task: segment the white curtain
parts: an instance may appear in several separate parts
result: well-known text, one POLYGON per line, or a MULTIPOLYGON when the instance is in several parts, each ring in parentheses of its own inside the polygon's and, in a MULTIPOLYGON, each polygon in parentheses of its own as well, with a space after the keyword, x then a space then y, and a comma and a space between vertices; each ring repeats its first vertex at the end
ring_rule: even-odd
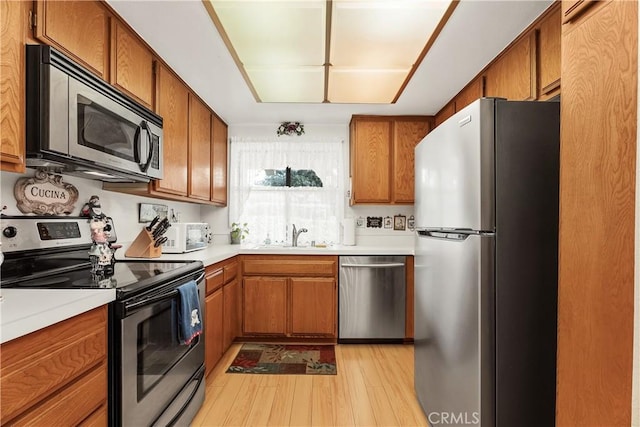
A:
POLYGON ((342 195, 343 177, 342 141, 338 139, 305 142, 287 141, 272 139, 252 139, 235 137, 231 138, 230 167, 230 222, 248 223, 249 233, 244 243, 264 243, 268 236, 272 243, 291 243, 293 223, 298 229, 305 228, 309 231, 299 236, 299 245, 308 244, 312 241, 319 243, 339 243, 339 226, 344 208, 342 195), (293 170, 312 169, 323 183, 323 187, 268 187, 256 185, 256 181, 268 169, 278 169, 283 170, 288 166, 293 170))

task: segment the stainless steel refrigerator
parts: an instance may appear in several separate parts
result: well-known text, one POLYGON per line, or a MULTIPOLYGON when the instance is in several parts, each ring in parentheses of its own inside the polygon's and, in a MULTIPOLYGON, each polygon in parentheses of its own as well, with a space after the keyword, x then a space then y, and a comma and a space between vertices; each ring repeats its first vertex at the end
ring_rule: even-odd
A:
POLYGON ((554 426, 555 413, 559 163, 559 102, 518 102, 484 97, 461 110, 425 137, 416 148, 415 315, 415 391, 430 425, 478 425, 489 427, 554 426))

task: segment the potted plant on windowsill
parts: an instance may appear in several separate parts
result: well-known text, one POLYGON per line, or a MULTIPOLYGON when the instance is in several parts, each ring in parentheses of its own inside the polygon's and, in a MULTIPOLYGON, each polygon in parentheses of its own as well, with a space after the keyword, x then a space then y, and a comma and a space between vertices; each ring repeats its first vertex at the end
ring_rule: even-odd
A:
POLYGON ((231 244, 240 244, 245 238, 249 233, 248 224, 246 223, 242 224, 233 222, 231 226, 231 230, 230 234, 231 238, 231 244))

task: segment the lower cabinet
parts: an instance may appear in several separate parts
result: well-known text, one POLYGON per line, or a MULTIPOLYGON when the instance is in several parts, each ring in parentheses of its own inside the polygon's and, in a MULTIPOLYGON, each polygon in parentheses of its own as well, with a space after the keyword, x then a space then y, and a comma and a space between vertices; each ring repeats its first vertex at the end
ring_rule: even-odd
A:
POLYGON ((336 313, 337 301, 337 257, 329 256, 268 256, 256 255, 243 257, 243 287, 244 309, 243 314, 244 324, 243 333, 244 337, 258 337, 337 338, 337 317, 336 313))
POLYGON ((336 320, 336 280, 332 278, 291 278, 289 282, 290 288, 290 314, 289 331, 291 335, 320 335, 335 336, 336 320))
POLYGON ((0 345, 2 357, 2 368, 0 378, 1 425, 106 425, 107 413, 107 307, 103 306, 0 345))
POLYGON ((207 267, 205 273, 206 288, 205 307, 205 374, 209 374, 219 361, 236 337, 241 336, 241 290, 237 278, 238 264, 235 257, 207 267))
POLYGON ((224 313, 223 306, 223 290, 220 288, 211 294, 206 296, 205 303, 205 371, 207 375, 223 356, 223 317, 224 313))
POLYGON ((282 335, 286 335, 287 305, 287 287, 288 283, 286 278, 261 277, 248 277, 243 279, 244 285, 244 334, 261 334, 282 335))
POLYGON ((236 338, 242 335, 242 290, 238 280, 234 279, 223 286, 223 309, 224 313, 223 326, 223 352, 226 352, 236 338))

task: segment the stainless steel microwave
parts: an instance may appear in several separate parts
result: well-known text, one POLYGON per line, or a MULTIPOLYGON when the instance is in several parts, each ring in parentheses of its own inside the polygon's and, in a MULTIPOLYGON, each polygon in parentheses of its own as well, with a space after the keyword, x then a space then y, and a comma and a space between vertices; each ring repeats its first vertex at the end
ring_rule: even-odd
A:
POLYGON ((150 110, 114 88, 50 46, 40 45, 27 45, 27 99, 26 103, 27 121, 27 166, 51 168, 59 172, 112 182, 145 182, 163 177, 163 151, 162 118, 150 110))

